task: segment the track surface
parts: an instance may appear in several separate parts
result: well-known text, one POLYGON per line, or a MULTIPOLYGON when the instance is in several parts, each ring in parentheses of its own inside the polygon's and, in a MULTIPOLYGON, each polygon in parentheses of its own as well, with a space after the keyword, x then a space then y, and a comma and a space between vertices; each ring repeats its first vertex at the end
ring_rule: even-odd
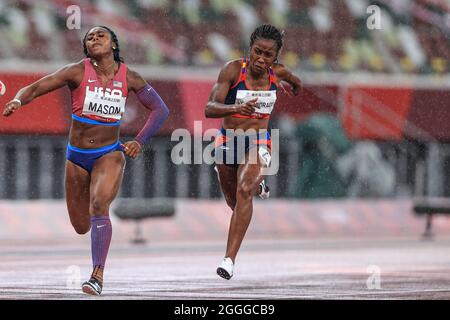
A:
POLYGON ((167 242, 157 242, 144 245, 121 244, 113 243, 107 263, 103 296, 95 297, 83 295, 78 285, 90 274, 90 250, 88 237, 74 244, 54 243, 26 243, 14 244, 0 243, 0 299, 191 299, 450 299, 450 239, 440 237, 433 241, 423 241, 417 238, 369 239, 261 240, 249 240, 245 242, 239 255, 235 270, 235 276, 229 281, 220 278, 215 274, 215 270, 223 255, 225 242, 191 243, 167 242))

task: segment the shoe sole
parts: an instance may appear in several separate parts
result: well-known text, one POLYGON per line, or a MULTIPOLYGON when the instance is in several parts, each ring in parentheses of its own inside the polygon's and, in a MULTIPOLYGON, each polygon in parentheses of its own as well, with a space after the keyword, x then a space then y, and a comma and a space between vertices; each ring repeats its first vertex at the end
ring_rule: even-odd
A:
POLYGON ((270 196, 270 192, 265 193, 264 195, 260 194, 259 193, 259 197, 263 200, 268 199, 270 196))
POLYGON ((101 295, 98 292, 93 289, 90 285, 86 284, 82 286, 82 289, 83 293, 90 295, 97 295, 95 296, 101 295))
POLYGON ((230 280, 232 276, 230 276, 230 274, 224 269, 220 267, 216 269, 218 270, 216 271, 219 276, 227 280, 230 280))

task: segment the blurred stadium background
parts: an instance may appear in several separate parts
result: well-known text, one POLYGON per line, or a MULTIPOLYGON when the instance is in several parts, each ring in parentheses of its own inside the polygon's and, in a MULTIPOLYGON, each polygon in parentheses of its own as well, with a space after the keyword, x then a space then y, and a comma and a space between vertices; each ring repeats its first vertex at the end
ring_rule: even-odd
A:
MULTIPOLYGON (((296 99, 282 97, 271 126, 281 130, 281 151, 285 160, 278 175, 271 182, 274 197, 288 198, 293 197, 398 196, 414 196, 417 190, 448 193, 444 169, 431 164, 431 173, 424 169, 435 160, 445 165, 444 143, 450 138, 448 119, 449 21, 449 2, 434 0, 410 1, 406 0, 388 1, 347 0, 337 1, 292 1, 284 0, 262 1, 187 1, 111 1, 4 1, 0 2, 0 73, 7 90, 2 103, 14 96, 18 89, 39 77, 63 65, 83 58, 80 40, 91 25, 106 24, 119 34, 122 56, 157 88, 172 110, 170 120, 141 160, 130 161, 122 192, 123 196, 219 197, 220 193, 210 166, 186 166, 174 168, 166 156, 171 146, 167 139, 175 128, 193 129, 194 120, 203 120, 203 130, 220 125, 218 121, 203 119, 203 107, 219 69, 227 60, 244 56, 248 49, 249 34, 260 22, 271 22, 286 31, 285 42, 280 61, 294 70, 305 83, 305 91, 296 99), (67 30, 67 8, 74 3, 81 7, 81 30, 67 30), (374 4, 381 9, 381 30, 369 30, 367 7, 374 4), (141 180, 132 175, 134 171, 146 173, 146 181, 165 181, 161 184, 145 183, 146 188, 132 187, 141 180), (428 185, 419 179, 427 175, 443 177, 428 185), (381 176, 369 173, 379 169, 381 176), (429 155, 439 154, 436 159, 429 155)), ((62 198, 62 176, 65 141, 70 121, 67 89, 36 100, 23 112, 8 120, 1 119, 2 146, 2 178, 0 196, 7 199, 62 198)), ((132 98, 123 131, 127 135, 134 134, 145 118, 145 113, 132 98)))
MULTIPOLYGON (((450 197, 450 149, 448 145, 450 138, 450 2, 446 0, 147 0, 118 1, 114 0, 66 1, 0 0, 0 80, 7 86, 6 94, 0 98, 1 106, 13 98, 18 89, 66 64, 83 59, 81 39, 91 26, 107 25, 117 33, 125 62, 145 77, 157 90, 171 110, 170 118, 158 135, 146 147, 143 155, 134 161, 128 160, 119 198, 147 199, 162 198, 175 201, 176 213, 171 219, 157 218, 142 223, 142 236, 154 240, 225 240, 229 217, 212 165, 174 165, 170 159, 172 148, 179 141, 171 141, 171 133, 177 128, 185 128, 194 134, 194 121, 202 121, 202 129, 219 128, 220 121, 203 118, 204 107, 220 68, 227 60, 243 57, 248 51, 250 33, 258 24, 269 22, 285 30, 285 44, 279 60, 294 71, 304 82, 304 91, 296 98, 280 97, 270 126, 280 130, 280 169, 277 175, 268 177, 272 198, 264 202, 255 199, 255 215, 247 237, 269 239, 307 237, 420 236, 425 226, 424 219, 413 214, 415 199, 426 197, 450 197), (66 27, 67 7, 75 4, 81 7, 81 29, 70 30, 66 27), (372 14, 366 8, 375 4, 381 11, 380 29, 370 30, 366 22, 372 14)), ((69 89, 63 89, 37 99, 10 118, 0 120, 0 240, 53 239, 74 237, 65 209, 63 184, 65 155, 70 118, 69 89), (17 232, 22 220, 30 223, 26 234, 17 232)), ((131 96, 122 130, 123 140, 130 138, 140 129, 146 118, 146 110, 131 96)), ((128 240, 134 232, 131 223, 118 221, 114 241, 128 240)), ((450 229, 450 223, 443 217, 436 217, 433 231, 444 236, 450 229)))

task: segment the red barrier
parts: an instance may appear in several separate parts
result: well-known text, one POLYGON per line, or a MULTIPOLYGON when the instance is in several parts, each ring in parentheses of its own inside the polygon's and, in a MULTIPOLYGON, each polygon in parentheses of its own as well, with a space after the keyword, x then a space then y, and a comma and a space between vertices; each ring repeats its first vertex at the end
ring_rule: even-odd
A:
POLYGON ((184 106, 185 114, 185 128, 192 132, 194 131, 194 121, 202 121, 202 128, 203 132, 208 129, 213 128, 219 128, 221 125, 222 119, 217 119, 205 118, 204 111, 212 88, 215 82, 207 81, 184 81, 180 83, 184 106))
MULTIPOLYGON (((68 115, 70 111, 69 102, 70 93, 68 89, 61 89, 36 99, 31 103, 25 106, 8 118, 0 116, 0 133, 5 134, 28 134, 32 133, 49 134, 67 134, 70 122, 70 118, 68 115)), ((39 79, 41 75, 29 75, 1 74, 0 78, 6 87, 6 94, 0 98, 1 111, 7 102, 13 99, 18 90, 27 85, 39 79)))
POLYGON ((408 120, 412 123, 420 130, 424 130, 431 136, 441 141, 446 142, 450 141, 450 90, 415 90, 411 111, 408 116, 408 120))
MULTIPOLYGON (((349 87, 336 85, 307 85, 298 97, 289 98, 280 93, 273 117, 287 115, 300 122, 315 112, 325 112, 339 115, 346 133, 353 139, 399 140, 405 138, 424 140, 435 138, 442 141, 450 141, 450 112, 447 107, 450 103, 450 93, 445 88, 437 89, 391 88, 388 84, 384 87, 356 86, 349 87)), ((202 130, 221 127, 221 119, 205 119, 204 109, 213 85, 215 81, 183 80, 154 81, 149 80, 169 107, 170 116, 158 135, 170 135, 176 128, 184 128, 193 133, 194 121, 202 121, 202 130)), ((0 117, 0 134, 67 134, 70 126, 70 92, 66 87, 37 99, 9 118, 0 117)), ((149 111, 141 106, 132 92, 129 97, 126 114, 121 128, 124 135, 134 135, 144 125, 149 111)), ((30 75, 0 74, 0 79, 6 84, 7 92, 0 100, 1 107, 14 96, 20 88, 36 80, 42 75, 36 74, 30 75)))
POLYGON ((368 139, 401 140, 405 132, 406 122, 408 113, 411 106, 412 90, 407 88, 381 88, 359 87, 351 87, 347 89, 344 100, 344 106, 340 113, 340 118, 348 136, 353 139, 368 139))
POLYGON ((339 91, 338 86, 327 86, 329 85, 319 86, 315 85, 313 86, 306 86, 297 97, 289 97, 281 93, 277 94, 277 104, 275 110, 275 116, 282 115, 288 115, 297 121, 301 121, 315 113, 320 112, 335 114, 337 113, 338 90, 339 91))

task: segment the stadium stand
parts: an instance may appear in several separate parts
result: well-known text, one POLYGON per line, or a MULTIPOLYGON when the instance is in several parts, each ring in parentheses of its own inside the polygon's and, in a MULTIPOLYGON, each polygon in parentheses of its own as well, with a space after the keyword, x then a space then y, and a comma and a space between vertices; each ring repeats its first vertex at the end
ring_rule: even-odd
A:
MULTIPOLYGON (((252 29, 259 23, 270 22, 284 29, 287 33, 285 47, 280 60, 290 67, 311 71, 331 71, 342 72, 363 71, 374 73, 399 73, 440 74, 448 72, 450 55, 448 14, 449 8, 448 2, 441 0, 335 0, 267 0, 263 1, 245 0, 222 1, 218 0, 135 0, 129 1, 105 0, 82 0, 77 2, 83 9, 83 25, 107 24, 121 35, 124 54, 129 62, 138 64, 167 65, 220 66, 224 61, 244 55, 248 47, 247 40, 252 29), (382 29, 372 33, 366 26, 368 16, 367 7, 372 4, 378 5, 381 10, 382 29), (108 20, 101 14, 108 11, 108 20)), ((0 59, 20 59, 36 61, 72 61, 80 56, 80 50, 73 49, 80 46, 80 39, 86 30, 74 32, 65 28, 66 9, 71 3, 65 0, 38 1, 25 0, 15 1, 9 0, 0 2, 0 39, 10 45, 0 47, 0 59)))

